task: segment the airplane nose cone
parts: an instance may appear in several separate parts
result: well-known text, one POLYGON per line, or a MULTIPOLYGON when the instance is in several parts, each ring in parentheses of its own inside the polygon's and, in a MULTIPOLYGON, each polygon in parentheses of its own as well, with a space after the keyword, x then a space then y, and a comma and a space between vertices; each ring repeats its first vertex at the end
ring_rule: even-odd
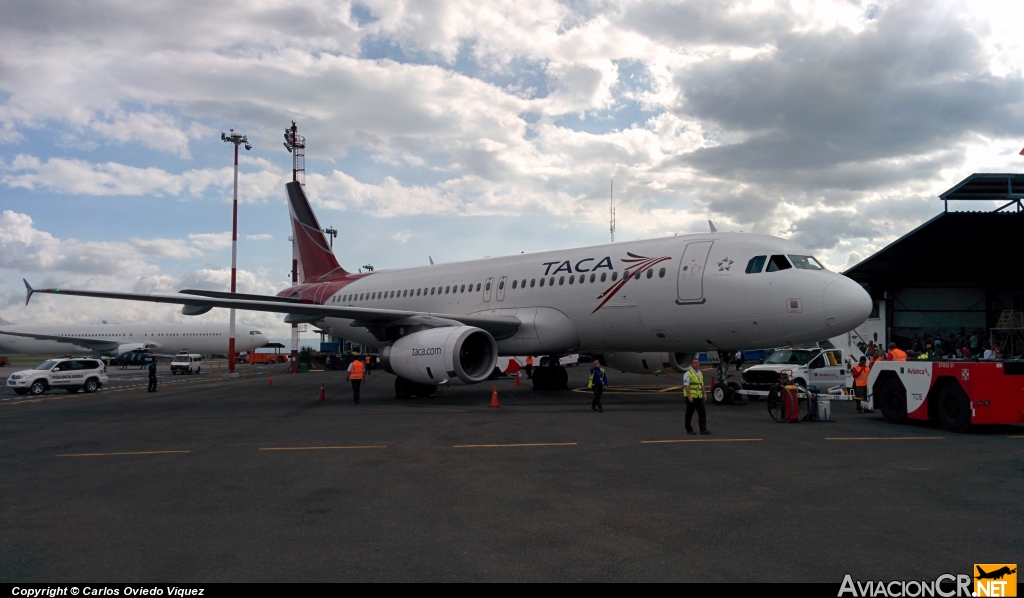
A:
POLYGON ((872 301, 869 295, 859 284, 844 276, 840 276, 828 284, 824 290, 824 312, 828 328, 835 334, 843 334, 852 330, 866 321, 872 310, 872 301))

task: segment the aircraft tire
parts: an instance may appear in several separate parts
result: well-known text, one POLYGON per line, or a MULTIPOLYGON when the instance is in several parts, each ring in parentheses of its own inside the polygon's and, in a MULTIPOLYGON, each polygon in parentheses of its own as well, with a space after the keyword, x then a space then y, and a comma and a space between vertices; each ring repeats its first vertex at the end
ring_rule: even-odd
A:
POLYGON ((971 409, 970 400, 959 386, 955 383, 946 385, 937 396, 936 405, 936 414, 939 422, 945 430, 955 432, 965 432, 970 428, 971 409))
POLYGON ((732 389, 725 384, 719 382, 712 387, 710 395, 713 403, 720 405, 730 402, 732 398, 732 389))

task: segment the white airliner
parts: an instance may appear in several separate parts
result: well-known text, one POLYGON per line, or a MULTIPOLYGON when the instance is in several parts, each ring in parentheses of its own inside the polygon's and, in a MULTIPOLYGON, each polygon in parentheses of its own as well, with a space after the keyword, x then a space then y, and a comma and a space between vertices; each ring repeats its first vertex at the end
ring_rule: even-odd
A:
MULTIPOLYGON (((0 351, 27 354, 52 355, 119 355, 128 351, 142 349, 158 353, 177 353, 181 351, 205 354, 227 354, 229 333, 227 324, 144 324, 58 325, 14 325, 0 318, 0 351)), ((265 345, 269 340, 258 330, 239 326, 236 333, 238 337, 236 344, 238 351, 250 351, 265 345)))
MULTIPOLYGON (((806 249, 785 239, 755 234, 712 232, 395 270, 351 273, 340 267, 299 184, 289 182, 287 189, 302 282, 272 297, 203 291, 183 291, 178 296, 59 289, 33 290, 26 281, 29 299, 37 292, 182 304, 184 314, 202 314, 215 307, 286 313, 285 322, 308 322, 343 338, 380 348, 385 368, 397 375, 396 390, 400 396, 416 384, 434 386, 451 382, 479 383, 492 374, 498 355, 558 355, 599 351, 613 368, 639 372, 646 359, 682 370, 692 352, 770 347, 817 341, 846 333, 865 321, 873 306, 868 294, 854 281, 822 268, 806 249)), ((554 367, 535 374, 535 386, 562 386, 566 381, 565 369, 554 367)))

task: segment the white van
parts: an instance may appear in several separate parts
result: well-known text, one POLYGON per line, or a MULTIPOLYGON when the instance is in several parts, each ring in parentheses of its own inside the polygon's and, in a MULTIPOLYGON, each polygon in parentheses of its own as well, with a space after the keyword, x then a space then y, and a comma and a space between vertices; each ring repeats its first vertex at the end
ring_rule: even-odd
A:
POLYGON ((171 361, 171 374, 199 374, 201 371, 201 365, 203 358, 201 354, 180 354, 174 356, 171 361))

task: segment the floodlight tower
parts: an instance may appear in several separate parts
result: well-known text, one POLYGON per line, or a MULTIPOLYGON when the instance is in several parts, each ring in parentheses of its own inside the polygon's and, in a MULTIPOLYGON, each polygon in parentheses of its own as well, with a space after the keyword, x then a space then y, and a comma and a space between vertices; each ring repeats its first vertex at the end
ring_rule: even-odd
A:
MULTIPOLYGON (((237 246, 237 217, 238 195, 238 163, 239 145, 243 145, 247 151, 253 147, 247 140, 247 136, 236 133, 233 129, 229 129, 229 134, 221 133, 222 141, 234 144, 234 180, 233 203, 232 248, 232 258, 230 292, 236 294, 237 246)), ((229 339, 229 362, 228 369, 229 375, 234 375, 235 371, 236 354, 235 350, 236 342, 236 318, 235 309, 231 308, 230 312, 229 339)))
MULTIPOLYGON (((296 121, 292 121, 291 127, 286 129, 284 133, 284 147, 292 154, 293 162, 293 182, 298 182, 304 187, 304 160, 305 138, 297 133, 296 121)), ((294 374, 298 369, 298 324, 293 322, 291 336, 291 370, 294 374)), ((298 284, 298 259, 296 242, 293 234, 292 239, 292 285, 298 284)))

